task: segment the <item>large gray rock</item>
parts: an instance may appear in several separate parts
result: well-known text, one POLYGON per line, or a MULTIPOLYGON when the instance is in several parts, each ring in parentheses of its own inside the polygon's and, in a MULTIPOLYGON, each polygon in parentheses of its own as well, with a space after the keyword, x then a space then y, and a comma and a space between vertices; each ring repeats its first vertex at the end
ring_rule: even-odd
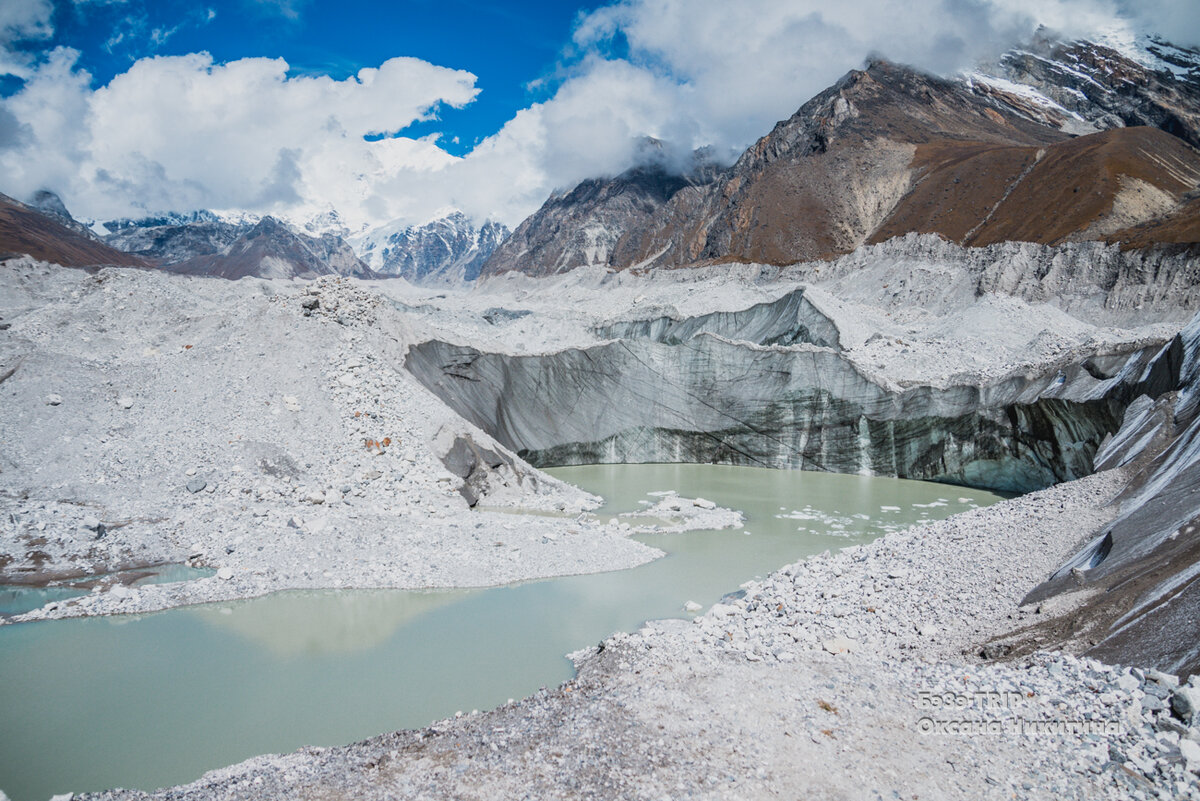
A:
POLYGON ((524 471, 513 457, 498 450, 476 443, 468 433, 453 437, 452 443, 447 451, 440 456, 445 467, 453 474, 463 479, 458 491, 472 507, 490 491, 490 480, 493 471, 503 466, 510 468, 515 476, 519 476, 524 471))
POLYGON ((839 348, 840 334, 833 321, 807 299, 803 289, 797 289, 775 301, 758 304, 744 310, 713 313, 679 319, 667 317, 611 323, 594 329, 597 336, 616 339, 647 339, 667 344, 679 344, 702 332, 761 345, 788 345, 807 343, 822 347, 839 348))
POLYGON ((1186 724, 1190 726, 1197 722, 1197 716, 1200 711, 1200 688, 1189 686, 1183 686, 1175 689, 1172 695, 1172 711, 1186 724))
POLYGON ((1053 596, 1079 590, 1068 574, 1073 566, 1087 564, 1085 587, 1091 599, 1085 607, 1035 627, 1031 637, 1068 635, 1094 644, 1089 653, 1108 662, 1151 665, 1170 674, 1200 673, 1200 642, 1196 622, 1200 617, 1200 581, 1196 581, 1200 562, 1200 318, 1198 314, 1176 338, 1161 348, 1149 365, 1128 365, 1116 379, 1115 393, 1129 398, 1121 427, 1094 457, 1099 468, 1124 467, 1133 479, 1118 500, 1120 513, 1108 527, 1096 533, 1073 558, 1029 594, 1024 602, 1032 604, 1053 596))

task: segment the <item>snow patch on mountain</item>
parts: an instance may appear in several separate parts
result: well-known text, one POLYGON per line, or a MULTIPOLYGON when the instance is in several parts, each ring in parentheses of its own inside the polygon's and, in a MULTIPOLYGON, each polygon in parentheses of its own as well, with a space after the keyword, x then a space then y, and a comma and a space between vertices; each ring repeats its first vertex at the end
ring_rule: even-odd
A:
POLYGON ((1114 27, 1113 29, 1101 32, 1093 37, 1095 43, 1110 48, 1131 60, 1139 63, 1155 71, 1172 73, 1175 77, 1187 80, 1200 79, 1200 53, 1193 49, 1172 44, 1159 36, 1137 33, 1127 27, 1114 27))
POLYGON ((1133 34, 1123 29, 1100 33, 1095 39, 1065 42, 1041 34, 1024 46, 1005 52, 995 63, 983 64, 961 78, 978 93, 1010 106, 1026 116, 1073 134, 1123 127, 1145 125, 1162 129, 1196 146, 1200 145, 1200 117, 1195 110, 1200 99, 1200 51, 1174 45, 1159 38, 1133 34))

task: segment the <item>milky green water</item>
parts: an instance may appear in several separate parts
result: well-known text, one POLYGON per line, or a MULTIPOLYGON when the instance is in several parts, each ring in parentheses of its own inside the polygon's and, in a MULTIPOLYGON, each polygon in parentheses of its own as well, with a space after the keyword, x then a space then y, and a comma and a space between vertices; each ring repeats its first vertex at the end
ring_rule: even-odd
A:
POLYGON ((682 606, 691 599, 706 607, 743 582, 810 554, 868 541, 889 530, 997 501, 997 495, 962 488, 902 480, 719 466, 673 465, 613 465, 561 468, 548 471, 608 499, 603 514, 636 509, 656 491, 674 490, 741 510, 747 515, 746 529, 639 537, 670 555, 636 569, 480 590, 289 592, 250 601, 178 609, 149 615, 44 622, 0 627, 0 788, 16 801, 119 786, 146 789, 192 781, 203 772, 259 754, 285 752, 306 744, 344 744, 390 730, 422 726, 456 712, 490 708, 570 678, 571 666, 565 654, 652 619, 683 615, 682 606))

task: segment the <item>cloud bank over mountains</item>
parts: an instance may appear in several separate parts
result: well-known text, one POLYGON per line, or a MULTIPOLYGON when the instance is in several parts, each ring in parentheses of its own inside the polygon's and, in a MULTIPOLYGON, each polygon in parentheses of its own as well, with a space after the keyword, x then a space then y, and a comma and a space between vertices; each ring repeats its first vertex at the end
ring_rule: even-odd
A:
POLYGON ((1040 23, 1071 37, 1159 30, 1181 44, 1200 42, 1200 12, 1192 2, 1109 2, 1105 0, 851 0, 833 5, 805 0, 625 0, 581 16, 552 79, 556 87, 549 99, 518 110, 505 126, 461 158, 440 149, 437 134, 414 139, 403 131, 417 121, 437 120, 440 108, 461 108, 487 89, 486 79, 455 68, 453 52, 439 65, 401 55, 344 79, 294 74, 283 59, 264 57, 216 63, 208 53, 142 58, 102 87, 78 63, 79 53, 65 46, 39 52, 34 45, 52 32, 52 11, 46 0, 10 0, 0 6, 0 71, 24 82, 20 89, 0 101, 0 190, 23 198, 44 187, 60 193, 74 213, 99 219, 199 208, 234 209, 305 217, 334 206, 353 226, 403 219, 417 224, 451 205, 480 220, 493 217, 513 227, 555 190, 586 177, 617 172, 632 164, 640 137, 655 136, 684 151, 710 144, 718 155, 739 151, 849 69, 875 54, 941 73, 954 72, 1030 36, 1040 23))

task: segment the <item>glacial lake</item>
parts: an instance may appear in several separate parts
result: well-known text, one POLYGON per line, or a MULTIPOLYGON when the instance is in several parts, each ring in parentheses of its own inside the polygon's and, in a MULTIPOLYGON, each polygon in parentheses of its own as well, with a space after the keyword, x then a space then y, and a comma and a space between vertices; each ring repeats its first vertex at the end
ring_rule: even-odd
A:
POLYGON ((188 607, 147 615, 54 621, 0 626, 0 788, 15 801, 40 801, 54 794, 120 787, 150 789, 197 780, 203 772, 260 754, 287 752, 304 745, 339 745, 396 729, 420 727, 462 711, 491 708, 569 679, 573 669, 564 654, 594 644, 615 631, 635 631, 645 620, 686 616, 682 606, 691 599, 707 607, 744 583, 807 555, 869 541, 889 530, 997 502, 995 494, 953 486, 882 478, 708 465, 605 465, 551 469, 550 473, 606 498, 601 517, 659 500, 651 492, 672 490, 741 510, 748 518, 744 529, 639 536, 669 556, 635 569, 478 590, 287 592, 249 601, 188 607))

